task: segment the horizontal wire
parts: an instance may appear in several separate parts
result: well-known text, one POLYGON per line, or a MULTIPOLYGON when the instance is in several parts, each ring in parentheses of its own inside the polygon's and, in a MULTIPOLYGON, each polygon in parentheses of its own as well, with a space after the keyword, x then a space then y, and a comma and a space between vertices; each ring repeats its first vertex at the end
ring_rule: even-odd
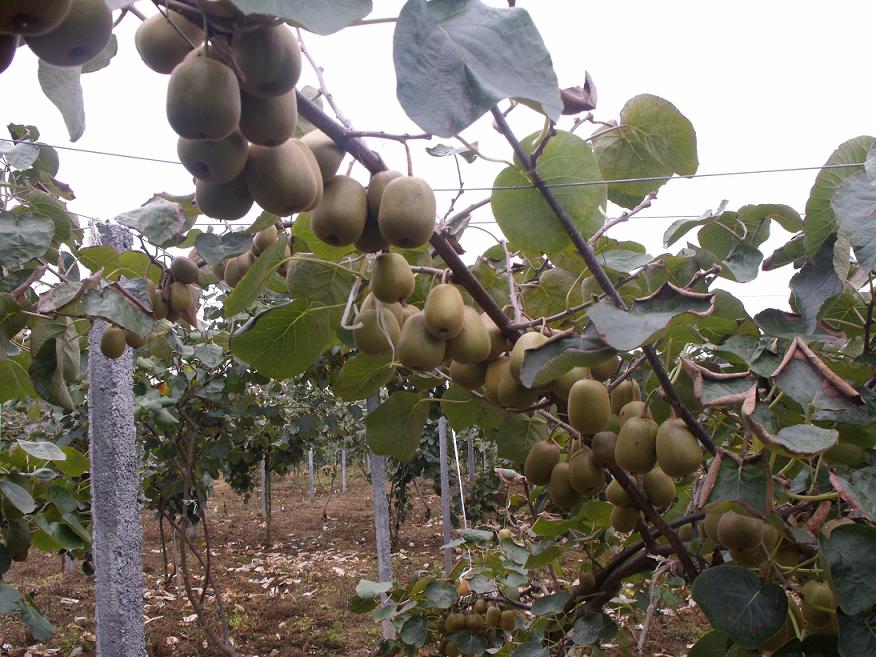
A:
MULTIPOLYGON (((807 166, 766 169, 759 169, 693 174, 685 176, 658 176, 570 182, 566 183, 549 183, 544 186, 552 189, 581 187, 610 184, 668 181, 670 180, 767 174, 801 172, 865 166, 863 161, 862 163, 830 164, 819 166, 807 166)), ((35 145, 44 145, 55 149, 158 163, 180 165, 180 162, 155 158, 48 144, 36 141, 35 145)), ((464 187, 462 191, 510 191, 534 189, 534 184, 515 186, 464 187)), ((433 192, 458 193, 461 188, 433 188, 433 192)), ((0 141, 11 143, 18 143, 11 139, 0 137, 0 141)))

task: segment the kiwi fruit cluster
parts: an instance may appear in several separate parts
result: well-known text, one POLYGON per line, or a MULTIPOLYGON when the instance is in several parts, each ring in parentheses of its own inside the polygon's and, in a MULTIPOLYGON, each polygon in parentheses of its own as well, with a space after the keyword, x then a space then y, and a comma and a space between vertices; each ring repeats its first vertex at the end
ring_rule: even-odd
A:
MULTIPOLYGON (((281 239, 286 242, 285 253, 287 259, 292 255, 292 237, 281 231, 277 225, 273 224, 255 233, 249 248, 241 254, 229 257, 213 265, 212 272, 217 281, 223 281, 230 287, 234 288, 249 270, 261 253, 275 244, 281 239)), ((288 260, 282 263, 277 271, 284 276, 288 273, 288 260)))
MULTIPOLYGON (((444 614, 439 620, 438 629, 443 636, 439 644, 439 653, 448 657, 458 657, 463 654, 454 642, 453 635, 459 632, 482 634, 505 632, 512 632, 518 626, 518 616, 515 610, 501 608, 496 602, 477 597, 474 601, 462 600, 444 614)), ((466 581, 462 580, 457 590, 470 590, 466 581)))
POLYGON ((104 0, 4 0, 0 5, 0 72, 6 70, 13 60, 21 38, 35 55, 47 63, 62 67, 81 66, 96 57, 109 43, 113 27, 112 12, 104 0))

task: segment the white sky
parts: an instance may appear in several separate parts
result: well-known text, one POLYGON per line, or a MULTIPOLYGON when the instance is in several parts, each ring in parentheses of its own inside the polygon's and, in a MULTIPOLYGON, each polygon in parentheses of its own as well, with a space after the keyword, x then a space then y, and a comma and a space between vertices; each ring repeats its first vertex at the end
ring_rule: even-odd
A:
MULTIPOLYGON (((598 5, 577 0, 518 0, 518 5, 530 11, 551 53, 561 86, 581 84, 587 69, 599 91, 598 119, 615 119, 626 100, 640 93, 654 93, 674 103, 692 122, 697 132, 701 173, 820 165, 841 142, 862 134, 876 134, 872 77, 872 27, 876 22, 876 4, 849 0, 830 3, 780 0, 724 3, 685 1, 666 3, 619 0, 598 5)), ((10 68, 0 76, 0 122, 35 123, 47 143, 176 160, 176 136, 166 123, 164 107, 167 78, 145 68, 134 48, 133 35, 139 20, 129 15, 117 29, 119 53, 108 68, 83 77, 88 128, 77 144, 70 144, 60 115, 39 90, 35 57, 23 47, 10 68)), ((392 24, 352 28, 330 37, 305 36, 305 41, 324 71, 330 91, 356 129, 419 133, 397 104, 392 59, 392 24)), ((609 232, 612 237, 643 242, 651 254, 662 253, 662 233, 677 215, 697 215, 728 198, 730 210, 747 203, 785 203, 802 212, 816 171, 672 181, 663 187, 651 210, 609 232)), ((77 196, 71 211, 106 219, 144 203, 154 192, 189 193, 194 189, 186 170, 177 166, 62 151, 60 178, 72 186, 77 196)), ((792 269, 784 268, 743 286, 729 285, 752 313, 766 307, 786 307, 786 285, 792 269)), ((438 188, 457 186, 456 170, 451 158, 434 159, 423 152, 425 142, 413 141, 414 170, 438 188)), ((484 118, 463 133, 489 155, 509 159, 509 148, 484 118)), ((501 166, 480 161, 462 168, 467 187, 489 186, 501 166)), ((399 143, 371 140, 391 168, 405 169, 405 153, 399 143)), ((521 107, 512 114, 512 124, 521 137, 541 127, 541 117, 521 107)), ((470 229, 462 243, 473 255, 491 246, 489 236, 470 229)), ((376 0, 372 17, 395 16, 403 3, 396 0, 376 0)), ((483 198, 486 193, 473 191, 460 198, 457 209, 483 198)), ((438 193, 439 215, 443 215, 453 194, 438 193)), ((780 235, 763 246, 766 255, 784 241, 780 235)), ((316 84, 313 72, 306 68, 301 84, 316 84)), ((489 206, 476 215, 477 222, 490 220, 489 206)), ((367 179, 361 167, 353 172, 364 183, 367 179)), ((151 14, 148 1, 136 5, 151 14)))

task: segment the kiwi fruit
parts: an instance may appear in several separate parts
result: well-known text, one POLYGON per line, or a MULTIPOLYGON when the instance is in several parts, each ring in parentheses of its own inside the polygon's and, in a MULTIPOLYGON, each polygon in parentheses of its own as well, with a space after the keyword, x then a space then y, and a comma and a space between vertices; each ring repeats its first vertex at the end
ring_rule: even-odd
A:
POLYGON ((186 256, 175 256, 170 265, 170 270, 173 276, 174 280, 186 284, 192 284, 196 282, 198 277, 198 265, 186 256))
POLYGON ((718 544, 719 542, 717 528, 723 514, 715 512, 706 512, 702 525, 703 530, 707 538, 718 544))
POLYGON ((387 308, 378 309, 367 309, 360 312, 356 322, 363 324, 352 331, 353 338, 360 351, 369 355, 378 355, 390 352, 399 339, 400 331, 398 322, 394 314, 387 308))
POLYGON ((104 0, 75 0, 59 24, 49 31, 38 35, 25 35, 25 42, 38 57, 47 63, 63 67, 79 66, 88 62, 100 53, 109 42, 113 26, 112 13, 104 0))
POLYGON ((17 35, 37 35, 44 34, 58 27, 65 18, 71 7, 72 0, 43 0, 35 2, 34 0, 3 0, 0 4, 0 32, 9 33, 17 35))
POLYGON ((612 526, 617 532, 626 533, 633 531, 635 529, 640 517, 640 512, 638 508, 633 506, 614 506, 611 511, 610 520, 612 526))
POLYGON ((6 34, 0 33, 0 74, 11 65, 17 50, 19 37, 14 34, 6 34))
POLYGON ((386 184, 381 197, 378 218, 380 232, 390 244, 403 248, 417 248, 428 242, 432 235, 435 223, 436 203, 434 193, 426 181, 420 178, 411 176, 401 176, 390 181, 386 184))
POLYGON ((462 331, 464 319, 464 303, 461 293, 453 284, 443 283, 434 287, 428 294, 423 309, 427 329, 435 336, 447 340, 457 337, 462 331))
POLYGON ((280 96, 265 98, 250 95, 245 92, 241 92, 241 112, 239 122, 239 129, 244 137, 254 144, 265 146, 277 146, 283 143, 293 136, 298 119, 297 99, 293 90, 280 96))
POLYGON ((610 393, 611 409, 613 414, 619 414, 621 409, 629 402, 641 399, 641 392, 638 383, 630 379, 626 379, 616 386, 610 393))
POLYGON ((323 180, 327 183, 336 175, 345 154, 333 139, 320 130, 312 130, 301 137, 301 142, 308 147, 314 156, 320 170, 323 180))
POLYGON ((130 331, 126 330, 124 332, 126 344, 132 348, 137 349, 143 347, 148 341, 148 336, 142 336, 130 331))
POLYGON ((595 464, 601 467, 611 466, 615 465, 615 450, 617 439, 617 434, 612 431, 601 431, 593 435, 591 442, 591 447, 593 454, 593 459, 595 464))
POLYGON ((472 613, 467 616, 467 629, 473 633, 479 633, 484 631, 486 627, 485 618, 479 613, 472 613))
POLYGON ((201 45, 204 39, 203 30, 180 14, 168 9, 166 15, 159 13, 148 18, 139 25, 135 33, 135 47, 146 66, 157 73, 168 74, 193 50, 192 43, 196 47, 201 45))
POLYGON ((386 303, 400 302, 407 298, 414 290, 415 282, 413 273, 406 259, 400 254, 391 252, 379 254, 375 259, 370 284, 371 292, 377 300, 386 303))
POLYGON ((401 172, 393 170, 384 170, 373 175, 369 182, 367 190, 367 197, 369 212, 376 219, 379 215, 380 204, 385 187, 391 181, 404 175, 401 172))
POLYGON ((101 337, 100 346, 101 352, 104 357, 111 359, 117 359, 123 354, 127 346, 125 333, 123 329, 109 324, 104 330, 101 337))
POLYGON ((578 587, 581 592, 587 594, 596 591, 596 578, 592 571, 583 571, 579 573, 579 580, 578 587))
POLYGON ((211 218, 223 220, 235 220, 244 217, 252 207, 253 201, 249 187, 243 174, 240 174, 229 182, 220 184, 197 180, 195 187, 195 201, 201 212, 211 218))
POLYGON ((312 163, 312 153, 296 139, 290 139, 280 145, 272 147, 254 145, 250 147, 244 174, 250 193, 257 204, 265 210, 278 216, 286 216, 295 212, 311 210, 317 206, 323 195, 323 183, 318 170, 312 163))
POLYGON ((233 289, 241 279, 243 275, 240 270, 237 257, 232 257, 225 262, 224 265, 222 280, 233 289))
POLYGON ((583 445, 580 450, 572 456, 569 462, 569 482, 573 489, 583 496, 592 496, 599 492, 605 484, 605 476, 602 470, 594 463, 591 449, 583 445))
POLYGON ((340 246, 352 244, 360 237, 365 226, 367 211, 366 193, 364 187, 353 178, 344 175, 334 177, 325 184, 323 199, 310 215, 310 227, 318 239, 333 246, 340 246))
POLYGON ((459 631, 465 629, 466 625, 465 615, 457 612, 451 612, 445 620, 445 628, 448 633, 454 633, 459 631))
POLYGON ((213 183, 220 184, 229 182, 241 174, 246 163, 249 149, 249 144, 239 131, 234 131, 224 139, 212 140, 194 140, 179 138, 177 146, 177 153, 181 163, 197 179, 213 183))
POLYGON ((207 56, 207 52, 203 47, 190 53, 173 71, 167 84, 166 111, 169 124, 180 137, 195 140, 215 140, 224 139, 237 129, 240 116, 240 95, 237 79, 231 69, 223 63, 207 56))
POLYGON ((643 486, 645 494, 653 506, 659 510, 667 509, 675 499, 676 494, 675 483, 672 478, 659 468, 655 467, 643 476, 643 486))
POLYGON ((510 359, 501 359, 501 365, 498 371, 498 380, 496 388, 496 394, 500 405, 506 408, 525 409, 532 405, 538 397, 538 391, 523 387, 513 376, 510 371, 510 359))
POLYGON ((620 426, 621 428, 631 417, 651 417, 650 411, 647 407, 644 401, 631 401, 624 406, 619 414, 620 426))
POLYGON ((406 320, 402 328, 398 342, 396 352, 398 359, 405 368, 413 369, 430 370, 439 366, 445 357, 446 349, 445 341, 436 337, 426 328, 423 312, 418 312, 406 320))
POLYGON ((657 461, 665 473, 673 477, 685 477, 699 470, 703 457, 699 444, 694 436, 687 427, 683 420, 676 418, 670 418, 663 422, 659 427, 656 438, 656 447, 657 461))
POLYGON ((760 519, 749 517, 730 510, 722 514, 717 526, 718 541, 723 547, 741 549, 752 548, 759 545, 763 539, 764 535, 763 523, 760 519))
POLYGON ((510 633, 516 628, 517 614, 512 610, 504 610, 501 612, 500 623, 500 628, 510 633))
POLYGON ((837 606, 837 602, 832 590, 827 582, 819 580, 811 580, 801 587, 802 609, 803 616, 808 623, 817 627, 822 627, 829 624, 832 620, 837 606))
POLYGON ((501 620, 501 611, 499 607, 495 605, 489 605, 485 613, 485 620, 487 624, 492 627, 498 627, 501 620))
POLYGON ((472 609, 475 614, 485 614, 488 608, 488 604, 486 600, 480 597, 473 605, 472 609))
POLYGON ((568 416, 570 424, 581 433, 587 435, 592 435, 605 430, 610 414, 610 403, 608 391, 603 383, 592 379, 581 379, 571 387, 568 399, 568 416))
POLYGON ((484 387, 484 394, 487 400, 493 404, 499 406, 501 405, 498 394, 498 390, 500 379, 505 371, 510 372, 508 368, 508 356, 501 356, 498 358, 488 362, 483 385, 484 387))
POLYGON ((383 237, 379 230, 379 226, 375 215, 369 210, 366 217, 365 225, 361 234, 354 244, 358 251, 366 253, 375 253, 386 249, 390 246, 383 237))
POLYGON ((591 367, 591 377, 599 381, 603 381, 610 378, 616 373, 620 363, 620 358, 617 356, 612 356, 599 363, 591 367))
POLYGON ((731 559, 739 565, 748 568, 756 568, 766 561, 767 557, 760 545, 750 548, 738 548, 732 547, 728 548, 728 552, 731 559))
POLYGON ((231 45, 233 57, 242 76, 240 86, 248 94, 260 97, 277 97, 292 91, 300 76, 302 67, 300 46, 292 30, 285 24, 263 26, 254 30, 236 32, 231 45))
POLYGON ((561 375, 550 383, 550 390, 556 395, 564 400, 568 400, 569 393, 572 386, 579 380, 589 378, 589 367, 575 367, 561 375))
POLYGON ((642 474, 649 472, 656 465, 656 447, 655 447, 657 424, 649 418, 632 417, 621 428, 615 445, 615 460, 617 465, 631 473, 642 474))
MULTIPOLYGON (((403 306, 399 303, 381 303, 379 304, 392 312, 401 328, 408 316, 419 310, 413 306, 403 306), (414 312, 408 312, 412 310, 414 312)), ((360 311, 372 308, 376 308, 378 304, 375 300, 372 294, 368 293, 364 299, 360 307, 360 311)))
POLYGON ((567 462, 560 462, 552 469, 548 486, 548 490, 552 503, 556 506, 562 509, 571 509, 580 499, 579 493, 571 486, 569 476, 570 464, 567 462))
POLYGON ((627 492, 619 483, 617 479, 613 479, 606 488, 606 499, 612 504, 616 506, 628 506, 633 504, 633 503, 627 492))
POLYGON ((459 334, 447 342, 447 352, 454 362, 465 364, 474 364, 485 360, 489 355, 491 348, 490 337, 477 311, 469 306, 463 306, 463 327, 459 334))
POLYGON ((156 320, 166 319, 170 310, 168 303, 163 297, 162 291, 158 290, 152 300, 153 315, 156 320))
POLYGON ((171 309, 181 313, 192 306, 193 300, 192 292, 187 284, 179 282, 175 282, 171 284, 169 298, 168 302, 171 309))
POLYGON ((271 225, 266 228, 259 231, 254 235, 251 249, 255 255, 258 255, 275 244, 279 238, 279 234, 276 225, 271 225))
POLYGON ((538 486, 544 486, 551 481, 551 472, 560 460, 560 447, 553 440, 540 440, 530 447, 523 465, 523 473, 529 483, 538 486))
POLYGON ((491 350, 487 360, 495 360, 501 354, 508 350, 510 346, 508 341, 498 326, 488 314, 484 312, 479 315, 487 330, 491 343, 491 350))
POLYGON ((520 336, 515 343, 510 353, 510 365, 512 374, 519 382, 521 369, 523 364, 524 352, 529 349, 537 347, 545 343, 548 339, 548 337, 538 332, 527 332, 520 336))

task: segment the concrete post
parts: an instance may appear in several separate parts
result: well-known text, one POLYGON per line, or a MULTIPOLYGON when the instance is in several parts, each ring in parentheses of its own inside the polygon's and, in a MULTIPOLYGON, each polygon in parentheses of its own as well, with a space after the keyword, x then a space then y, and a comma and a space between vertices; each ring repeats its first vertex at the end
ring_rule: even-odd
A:
POLYGON ((346 447, 342 445, 341 452, 341 487, 342 493, 346 493, 347 489, 347 456, 346 447))
MULTIPOLYGON (((451 540, 451 526, 449 469, 447 445, 446 417, 440 416, 438 425, 439 443, 440 477, 440 488, 443 528, 443 541, 446 546, 451 540)), ((452 548, 443 549, 445 574, 449 576, 452 570, 453 564, 452 548)))
MULTIPOLYGON (((385 469, 386 457, 369 452, 369 460, 373 491, 374 518, 378 567, 378 582, 392 582, 392 567, 390 545, 389 511, 386 490, 386 480, 385 469)), ((395 630, 391 620, 385 620, 382 624, 384 638, 389 639, 395 638, 395 630)), ((373 413, 379 405, 379 396, 375 395, 367 399, 367 413, 373 413)), ((382 595, 382 599, 385 603, 388 596, 382 595)))
POLYGON ((308 455, 309 486, 309 498, 311 503, 313 503, 315 498, 314 464, 313 448, 309 448, 308 455))

